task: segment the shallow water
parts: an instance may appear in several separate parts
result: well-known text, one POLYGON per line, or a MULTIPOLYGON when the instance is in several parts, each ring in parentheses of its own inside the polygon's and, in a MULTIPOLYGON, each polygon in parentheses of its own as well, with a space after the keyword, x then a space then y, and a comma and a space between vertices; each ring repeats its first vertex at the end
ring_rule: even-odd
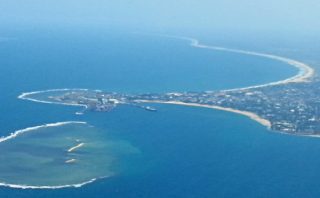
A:
POLYGON ((27 188, 57 188, 65 186, 80 186, 85 183, 96 179, 113 176, 117 171, 117 166, 122 155, 137 154, 138 150, 125 141, 109 139, 106 131, 98 129, 87 124, 70 122, 61 124, 56 126, 45 126, 38 128, 24 130, 15 137, 7 140, 0 143, 0 159, 2 163, 0 165, 0 183, 16 187, 27 188))

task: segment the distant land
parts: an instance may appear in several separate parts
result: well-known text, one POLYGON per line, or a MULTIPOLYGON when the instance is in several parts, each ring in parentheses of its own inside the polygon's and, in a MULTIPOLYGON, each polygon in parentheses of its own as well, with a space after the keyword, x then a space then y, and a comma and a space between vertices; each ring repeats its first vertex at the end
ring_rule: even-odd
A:
POLYGON ((290 78, 271 83, 227 90, 217 91, 189 92, 190 91, 159 94, 161 93, 126 94, 84 89, 56 89, 23 93, 17 98, 43 103, 82 106, 85 108, 76 114, 83 114, 86 110, 108 112, 118 105, 129 105, 141 108, 150 111, 157 111, 147 103, 160 103, 210 108, 227 111, 244 115, 275 131, 284 133, 297 135, 320 136, 320 81, 315 75, 315 70, 310 66, 304 63, 288 58, 274 55, 248 51, 211 46, 200 44, 198 40, 184 37, 173 37, 190 41, 192 47, 205 48, 211 50, 217 50, 271 59, 286 63, 299 69, 298 74, 290 78))

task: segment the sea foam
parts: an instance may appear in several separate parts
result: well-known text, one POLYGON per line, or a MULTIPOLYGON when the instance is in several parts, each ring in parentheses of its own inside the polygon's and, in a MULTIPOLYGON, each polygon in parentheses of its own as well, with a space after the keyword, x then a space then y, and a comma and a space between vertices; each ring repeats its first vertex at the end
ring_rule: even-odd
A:
POLYGON ((18 136, 24 133, 32 131, 43 128, 54 127, 66 125, 71 124, 87 124, 86 122, 76 121, 68 121, 64 122, 60 122, 52 123, 30 127, 12 132, 9 136, 1 137, 0 139, 0 143, 17 137, 18 136))

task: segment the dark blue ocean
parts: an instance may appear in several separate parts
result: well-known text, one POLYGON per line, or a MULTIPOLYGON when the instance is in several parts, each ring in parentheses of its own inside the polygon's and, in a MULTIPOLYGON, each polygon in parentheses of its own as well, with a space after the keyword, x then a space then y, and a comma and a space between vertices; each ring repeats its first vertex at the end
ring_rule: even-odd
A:
POLYGON ((111 137, 129 142, 141 152, 138 156, 120 159, 119 174, 106 179, 102 179, 81 188, 68 188, 56 190, 25 190, 0 187, 0 197, 49 197, 99 197, 148 198, 179 197, 183 198, 242 197, 279 197, 283 198, 302 197, 320 197, 320 170, 320 139, 284 135, 272 132, 257 123, 239 115, 208 109, 170 105, 152 105, 159 110, 154 113, 126 106, 121 106, 108 113, 98 113, 90 112, 82 116, 73 114, 80 108, 36 103, 16 99, 21 92, 59 88, 86 88, 129 93, 216 90, 248 86, 280 80, 294 75, 297 70, 287 65, 274 61, 257 57, 192 48, 186 41, 165 38, 157 36, 113 32, 65 31, 32 31, 24 32, 14 31, 7 34, 9 38, 0 40, 0 135, 4 136, 19 129, 49 123, 72 120, 85 121, 101 129, 111 137))

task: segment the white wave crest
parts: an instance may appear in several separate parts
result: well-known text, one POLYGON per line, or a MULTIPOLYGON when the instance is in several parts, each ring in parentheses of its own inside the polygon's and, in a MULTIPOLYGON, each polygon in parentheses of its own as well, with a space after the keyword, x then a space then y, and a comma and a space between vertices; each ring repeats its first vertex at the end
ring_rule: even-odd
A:
POLYGON ((43 128, 54 127, 66 125, 71 124, 87 124, 86 122, 76 121, 67 121, 65 122, 59 122, 47 124, 31 127, 26 128, 24 129, 18 130, 10 134, 9 136, 3 137, 0 138, 0 143, 17 137, 18 136, 24 133, 32 131, 43 128))
POLYGON ((88 181, 77 184, 60 185, 54 186, 42 186, 24 185, 15 184, 1 183, 0 181, 0 186, 13 188, 20 189, 53 189, 70 188, 79 188, 83 186, 93 182, 97 180, 97 178, 95 178, 88 181))

